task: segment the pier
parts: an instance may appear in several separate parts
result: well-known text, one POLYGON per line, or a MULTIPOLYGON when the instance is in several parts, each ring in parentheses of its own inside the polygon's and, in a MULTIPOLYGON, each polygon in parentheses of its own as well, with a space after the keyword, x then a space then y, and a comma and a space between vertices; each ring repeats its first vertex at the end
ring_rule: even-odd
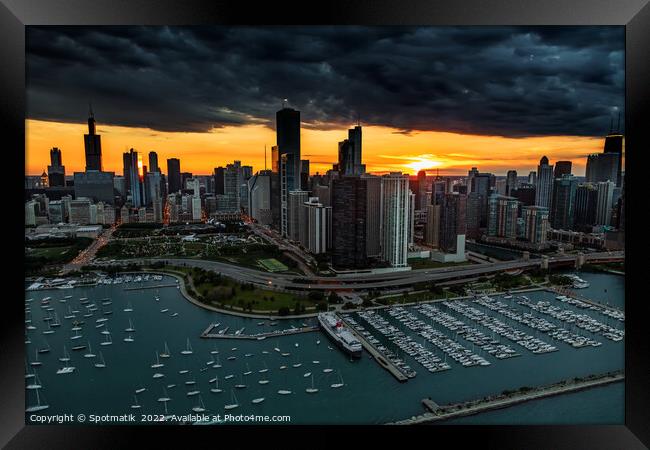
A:
POLYGON ((582 380, 566 380, 552 385, 521 389, 512 393, 487 397, 480 399, 440 406, 430 399, 423 399, 422 403, 429 412, 411 418, 389 423, 395 425, 420 424, 467 416, 481 413, 491 410, 504 408, 525 402, 562 394, 573 392, 622 381, 624 380, 624 373, 618 372, 595 376, 582 380))
POLYGON ((319 330, 318 326, 312 326, 279 330, 263 333, 258 333, 250 335, 240 334, 225 334, 227 333, 220 334, 213 331, 217 324, 211 323, 200 335, 201 338, 210 339, 233 339, 256 340, 262 340, 268 338, 278 337, 298 334, 311 332, 315 332, 319 330))
POLYGON ((383 354, 378 350, 361 335, 351 326, 343 318, 339 317, 341 320, 350 331, 361 343, 364 349, 377 361, 379 365, 385 369, 399 381, 404 382, 408 381, 408 377, 391 362, 384 358, 383 354))
POLYGON ((126 291, 136 290, 157 289, 161 288, 174 287, 178 286, 178 284, 158 284, 160 285, 146 286, 126 287, 123 289, 126 291))
POLYGON ((594 301, 588 298, 578 294, 570 288, 549 287, 547 290, 556 294, 560 295, 564 295, 589 304, 593 306, 599 307, 605 309, 616 312, 622 312, 620 308, 606 304, 594 301))

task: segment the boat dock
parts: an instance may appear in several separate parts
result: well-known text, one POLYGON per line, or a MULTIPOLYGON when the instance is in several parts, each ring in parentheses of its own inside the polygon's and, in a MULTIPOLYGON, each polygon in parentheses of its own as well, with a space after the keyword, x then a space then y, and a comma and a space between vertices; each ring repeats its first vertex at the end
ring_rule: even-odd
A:
POLYGON ((268 338, 278 337, 298 334, 318 331, 319 330, 318 326, 312 326, 296 328, 292 328, 263 333, 249 334, 229 334, 223 333, 221 334, 214 332, 217 325, 212 322, 200 335, 201 338, 212 339, 237 339, 260 340, 268 338))
POLYGON ((589 304, 593 306, 599 307, 604 309, 616 312, 622 312, 622 310, 614 306, 594 301, 577 293, 570 288, 558 288, 548 287, 547 290, 556 294, 560 295, 564 295, 572 298, 589 304))
POLYGON ((174 283, 169 283, 167 284, 163 284, 148 286, 147 286, 125 287, 124 290, 127 291, 136 290, 157 289, 161 288, 174 287, 178 286, 178 284, 174 283))
POLYGON ((399 381, 404 382, 408 381, 408 377, 396 366, 385 358, 381 352, 370 343, 342 318, 339 318, 361 343, 363 347, 375 360, 379 365, 385 369, 399 381))

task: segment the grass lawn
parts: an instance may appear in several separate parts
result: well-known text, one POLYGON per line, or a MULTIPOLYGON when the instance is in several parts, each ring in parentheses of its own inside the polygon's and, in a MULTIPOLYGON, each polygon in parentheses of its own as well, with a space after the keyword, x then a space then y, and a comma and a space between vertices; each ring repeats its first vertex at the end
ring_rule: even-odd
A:
POLYGON ((407 264, 413 268, 411 269, 428 269, 437 268, 458 266, 471 264, 470 261, 459 262, 447 263, 438 262, 427 258, 413 258, 408 260, 407 264))
POLYGON ((272 272, 278 272, 287 271, 289 268, 278 260, 274 258, 270 258, 266 259, 261 259, 257 260, 267 271, 272 272))

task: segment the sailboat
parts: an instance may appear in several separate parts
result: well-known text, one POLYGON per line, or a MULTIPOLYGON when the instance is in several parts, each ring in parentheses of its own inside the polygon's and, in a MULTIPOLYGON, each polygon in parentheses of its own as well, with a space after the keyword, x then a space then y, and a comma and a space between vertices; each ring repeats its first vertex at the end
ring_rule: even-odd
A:
POLYGON ((218 381, 218 377, 215 377, 215 387, 210 389, 211 392, 216 393, 221 393, 222 391, 223 390, 219 388, 218 381))
POLYGON ((35 376, 31 383, 26 386, 26 389, 33 390, 42 388, 42 386, 39 378, 37 374, 35 374, 35 376))
POLYGON ((75 327, 75 335, 70 337, 71 340, 76 340, 81 338, 83 336, 79 334, 79 327, 75 327))
POLYGON ((143 392, 147 390, 146 389, 142 384, 143 383, 141 383, 139 388, 136 388, 135 393, 138 394, 143 392))
POLYGON ((200 391, 195 389, 196 390, 192 390, 188 392, 187 391, 187 396, 192 396, 200 394, 200 391))
POLYGON ((330 367, 330 363, 328 360, 328 367, 324 369, 323 368, 323 373, 330 373, 334 370, 330 367))
POLYGON ((26 408, 26 412, 37 412, 49 408, 49 405, 42 403, 41 402, 40 397, 39 390, 36 390, 37 400, 37 404, 26 408))
POLYGON ((141 406, 138 402, 137 395, 134 395, 135 403, 132 405, 131 406, 132 409, 140 409, 141 407, 141 406))
POLYGON ((133 326, 131 319, 129 317, 129 327, 124 330, 126 332, 134 332, 136 331, 133 326))
POLYGON ((205 412, 206 410, 205 406, 200 395, 199 396, 199 404, 196 406, 192 408, 192 411, 199 413, 201 412, 205 412))
POLYGON ((25 379, 33 378, 35 375, 35 373, 34 372, 30 373, 29 370, 29 366, 27 365, 27 361, 25 358, 25 371, 26 371, 25 375, 25 379))
POLYGON ((267 379, 262 379, 258 381, 259 384, 264 385, 269 383, 269 380, 267 379))
POLYGON ((219 355, 217 355, 217 359, 215 364, 213 364, 212 368, 221 368, 222 366, 220 362, 219 355))
POLYGON ((246 363, 246 370, 247 368, 246 372, 243 373, 243 375, 250 375, 252 372, 249 367, 249 365, 250 364, 246 363))
POLYGON ((189 355, 193 353, 189 338, 187 338, 186 349, 181 351, 180 353, 184 355, 189 355))
POLYGON ((165 340, 164 347, 164 351, 158 355, 162 358, 169 358, 171 355, 167 342, 165 340))
POLYGON ((38 353, 49 353, 51 349, 50 348, 49 344, 47 340, 44 340, 46 346, 39 349, 38 348, 38 353))
POLYGON ((163 378, 164 376, 164 374, 157 372, 155 373, 154 373, 152 377, 155 379, 163 378))
POLYGON ((214 349, 209 352, 212 354, 219 354, 219 352, 216 346, 216 345, 215 343, 214 349))
POLYGON ((288 395, 292 393, 292 391, 291 390, 287 390, 281 389, 282 390, 278 390, 278 394, 283 395, 288 395))
POLYGON ((61 326, 61 324, 59 320, 58 314, 55 311, 54 316, 54 322, 50 323, 50 327, 57 327, 61 326))
POLYGON ((132 306, 130 301, 129 301, 126 308, 123 309, 124 312, 132 312, 133 310, 132 306))
POLYGON ((243 375, 241 375, 240 383, 235 385, 234 387, 238 389, 242 389, 247 387, 246 386, 243 382, 243 375))
POLYGON ((302 364, 299 362, 299 358, 297 355, 296 360, 297 362, 293 364, 294 369, 295 368, 297 368, 301 367, 302 364))
POLYGON ((314 378, 312 374, 311 379, 311 388, 306 388, 306 393, 310 393, 311 394, 316 393, 320 390, 319 389, 314 387, 314 378))
POLYGON ((112 344, 112 340, 111 335, 109 332, 107 335, 106 333, 106 337, 105 341, 100 343, 101 346, 105 346, 110 345, 112 344))
POLYGON ((311 372, 307 372, 302 376, 306 378, 307 377, 311 376, 312 374, 311 372))
POLYGON ((130 332, 123 340, 125 341, 123 342, 134 342, 134 340, 130 332))
POLYGON ((42 364, 42 363, 38 358, 38 351, 36 351, 35 354, 35 360, 31 362, 30 361, 30 365, 34 367, 37 366, 41 366, 42 364))
POLYGON ((92 351, 90 342, 88 340, 88 352, 82 356, 86 357, 84 358, 93 358, 96 356, 92 351))
POLYGON ((157 351, 155 352, 156 358, 156 362, 150 366, 152 367, 150 368, 159 368, 164 366, 164 364, 160 363, 159 360, 159 356, 157 351))
POLYGON ((239 406, 238 402, 233 390, 231 388, 231 403, 229 404, 224 405, 224 409, 228 410, 236 408, 239 406))
POLYGON ((317 340, 316 343, 318 345, 320 345, 320 340, 317 340))
POLYGON ((167 392, 165 387, 163 385, 163 396, 158 398, 157 401, 160 402, 167 402, 171 400, 172 399, 168 397, 167 392))
POLYGON ((337 383, 331 384, 331 388, 339 388, 343 386, 344 386, 343 380, 339 371, 338 376, 339 374, 339 383, 337 383))
POLYGON ((262 403, 265 399, 264 397, 260 397, 252 400, 251 403, 256 404, 262 403))
POLYGON ((105 360, 104 360, 102 352, 100 350, 99 356, 100 354, 100 361, 96 363, 95 362, 95 367, 98 368, 104 368, 106 367, 105 360))
POLYGON ((258 373, 264 373, 268 372, 268 368, 265 362, 263 362, 264 366, 264 368, 259 370, 258 373))

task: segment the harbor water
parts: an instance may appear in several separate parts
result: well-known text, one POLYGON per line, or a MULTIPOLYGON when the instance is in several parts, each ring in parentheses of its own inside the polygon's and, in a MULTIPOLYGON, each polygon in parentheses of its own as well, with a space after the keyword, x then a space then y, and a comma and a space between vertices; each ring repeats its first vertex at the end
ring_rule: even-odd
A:
MULTIPOLYGON (((201 339, 200 334, 211 323, 219 323, 218 330, 229 326, 228 335, 243 328, 242 334, 253 334, 315 324, 315 319, 277 320, 274 325, 269 319, 251 319, 214 312, 193 305, 181 295, 174 278, 165 275, 161 280, 32 291, 26 291, 26 317, 35 329, 26 330, 26 372, 37 374, 42 388, 38 389, 42 404, 49 404, 46 414, 164 414, 166 405, 168 414, 186 415, 202 401, 208 413, 223 413, 225 404, 237 403, 236 414, 289 415, 293 424, 380 424, 407 418, 424 412, 420 401, 427 396, 441 405, 500 393, 504 390, 548 384, 567 379, 623 369, 624 341, 614 342, 600 335, 582 330, 572 330, 602 343, 599 347, 573 348, 522 324, 509 324, 556 346, 558 351, 545 354, 535 354, 507 341, 521 356, 500 360, 484 354, 490 366, 465 367, 450 360, 451 370, 430 373, 408 356, 404 356, 418 376, 400 384, 365 353, 360 360, 352 360, 338 349, 320 331, 256 340, 234 339, 201 339), (56 313, 61 326, 52 328, 43 319, 56 313), (65 365, 75 366, 74 372, 66 374, 55 373, 65 365), (69 363, 59 362, 65 347, 71 358, 69 363), (49 311, 41 307, 41 299, 50 296, 49 311), (164 351, 166 342, 170 352, 170 358, 155 357, 164 351), (98 306, 91 316, 83 317, 92 303, 98 306), (83 321, 79 331, 71 331, 74 321, 83 321), (106 367, 96 367, 100 353, 106 367), (191 354, 182 354, 190 340, 191 354), (216 387, 215 376, 221 393, 210 392, 216 387), (292 394, 280 395, 278 390, 289 390, 292 394), (72 351, 79 344, 90 348, 72 351), (133 287, 147 287, 151 289, 125 290, 133 287), (253 404, 255 398, 264 398, 264 402, 253 404), (331 388, 331 384, 344 384, 339 389, 331 388), (136 410, 130 407, 136 402, 142 407, 136 410), (113 344, 102 345, 109 337, 113 344), (318 392, 306 393, 313 386, 318 392), (31 366, 37 359, 42 365, 31 366)), ((553 423, 622 423, 623 383, 615 385, 526 403, 510 408, 459 419, 448 423, 553 423), (595 417, 590 405, 600 410, 595 417)), ((619 307, 623 305, 624 277, 600 273, 580 273, 581 277, 590 282, 593 293, 584 288, 579 294, 619 307), (597 295, 607 288, 606 298, 597 295)), ((588 314, 599 320, 622 329, 624 325, 593 311, 584 311, 555 299, 555 295, 545 291, 525 293, 531 301, 543 300, 566 309, 588 314)), ((26 406, 37 404, 35 389, 27 389, 26 406)), ((437 307, 470 325, 476 325, 437 302, 437 307)), ((509 300, 508 305, 523 311, 524 307, 509 300)), ((436 327, 440 331, 454 337, 448 329, 436 327)), ((351 314, 360 324, 364 321, 356 314, 351 314)), ((467 349, 473 345, 458 339, 467 349)), ((384 310, 381 317, 393 320, 384 310)))

